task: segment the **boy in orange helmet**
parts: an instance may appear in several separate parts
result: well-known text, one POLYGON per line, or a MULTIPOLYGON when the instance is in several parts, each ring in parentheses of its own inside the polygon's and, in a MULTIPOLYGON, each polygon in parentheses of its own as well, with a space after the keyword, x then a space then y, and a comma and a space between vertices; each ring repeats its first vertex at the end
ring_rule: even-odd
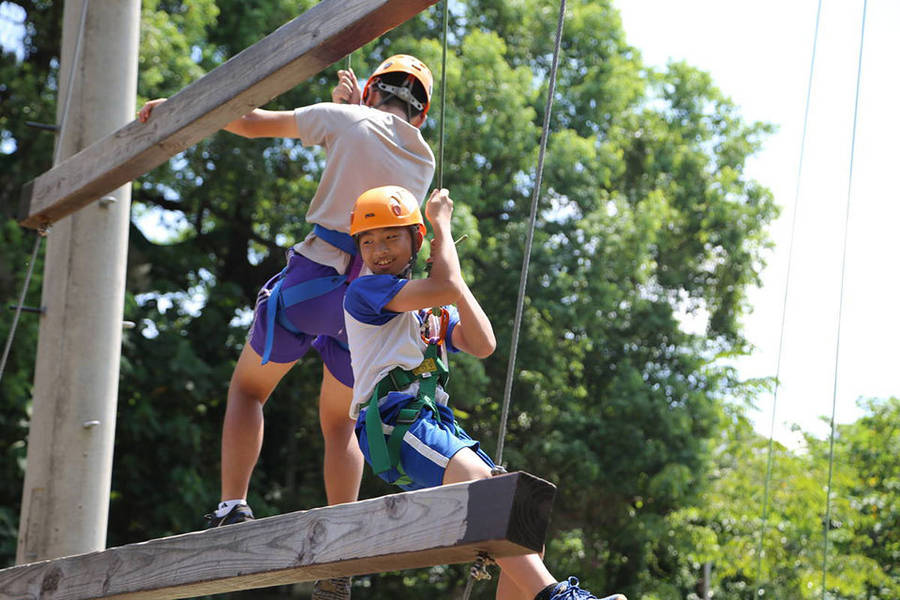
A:
MULTIPOLYGON (((240 355, 230 383, 222 435, 221 502, 209 518, 211 528, 254 518, 246 500, 250 478, 260 453, 264 431, 263 406, 280 380, 312 346, 322 356, 324 367, 319 407, 320 423, 325 443, 324 476, 328 504, 356 501, 364 462, 353 437, 354 422, 347 417, 353 382, 343 318, 342 301, 347 285, 357 274, 360 263, 346 221, 354 200, 367 189, 381 185, 401 183, 423 199, 434 174, 434 156, 421 134, 432 96, 433 76, 426 65, 410 55, 395 55, 382 62, 361 90, 352 69, 338 71, 339 82, 332 92, 332 103, 321 103, 289 111, 254 110, 229 124, 224 129, 244 137, 298 137, 304 146, 324 145, 328 160, 305 218, 315 226, 312 232, 289 251, 286 268, 264 285, 259 294, 249 338, 240 355)), ((317 588, 313 598, 349 598, 349 589, 340 581, 333 595, 317 588)), ((147 122, 154 108, 166 99, 147 102, 137 114, 140 121, 147 122)))
MULTIPOLYGON (((447 190, 433 190, 424 211, 433 229, 430 277, 411 280, 411 269, 424 238, 425 229, 415 196, 400 186, 385 186, 367 191, 358 198, 352 214, 350 230, 368 273, 352 281, 344 297, 345 317, 355 379, 350 417, 357 419, 356 431, 363 454, 381 479, 409 490, 490 477, 494 463, 456 422, 443 386, 447 375, 446 352, 464 351, 484 359, 494 351, 496 344, 491 323, 462 277, 450 227, 452 203, 447 190), (456 304, 439 310, 431 307, 456 304)), ((497 559, 502 571, 497 591, 498 600, 587 600, 596 598, 572 577, 560 582, 551 575, 538 554, 497 559)), ((620 594, 604 600, 626 600, 620 594)))

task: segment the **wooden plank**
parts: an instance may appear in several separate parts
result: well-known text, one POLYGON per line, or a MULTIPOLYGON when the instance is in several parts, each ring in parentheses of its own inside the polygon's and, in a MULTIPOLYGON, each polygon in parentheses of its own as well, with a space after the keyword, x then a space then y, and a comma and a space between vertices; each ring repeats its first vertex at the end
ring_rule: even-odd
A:
POLYGON ((488 479, 404 493, 352 503, 297 512, 224 527, 138 543, 97 552, 0 569, 0 599, 78 600, 92 598, 166 599, 188 597, 334 577, 472 561, 481 550, 495 558, 539 552, 543 546, 555 491, 554 485, 525 473, 517 472, 488 479))
POLYGON ((51 224, 145 173, 251 110, 264 104, 370 41, 434 4, 438 0, 324 0, 176 94, 154 110, 154 117, 146 124, 133 121, 52 168, 25 186, 20 205, 20 224, 34 228, 51 224))

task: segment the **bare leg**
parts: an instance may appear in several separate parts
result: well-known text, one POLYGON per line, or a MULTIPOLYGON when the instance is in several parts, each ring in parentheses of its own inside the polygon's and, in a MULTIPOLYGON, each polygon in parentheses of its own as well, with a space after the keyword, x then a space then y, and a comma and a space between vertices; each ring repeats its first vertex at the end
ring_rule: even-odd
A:
POLYGON ((349 418, 349 409, 352 398, 352 389, 338 381, 327 367, 323 366, 323 378, 319 403, 320 424, 324 440, 324 476, 327 500, 329 505, 357 501, 364 465, 364 457, 358 446, 355 434, 355 421, 349 418))
POLYGON ((534 594, 529 596, 519 588, 505 570, 501 570, 496 591, 496 600, 533 600, 534 594))
MULTIPOLYGON (((545 587, 556 582, 538 554, 496 559, 502 570, 497 592, 497 600, 511 600, 519 598, 530 600, 545 587)), ((447 484, 491 477, 490 468, 471 450, 466 448, 456 453, 450 461, 445 471, 443 484, 447 484)))
POLYGON ((221 484, 222 500, 246 498, 251 475, 259 456, 263 439, 263 407, 275 386, 295 363, 269 363, 261 366, 261 357, 251 348, 250 344, 245 344, 237 363, 229 387, 226 411, 223 425, 221 459, 221 484))
MULTIPOLYGON (((505 570, 501 570, 496 593, 496 600, 515 600, 521 598, 527 600, 532 600, 536 594, 528 595, 527 591, 522 590, 505 570)), ((543 567, 543 561, 544 553, 543 549, 539 556, 541 563, 543 567)))

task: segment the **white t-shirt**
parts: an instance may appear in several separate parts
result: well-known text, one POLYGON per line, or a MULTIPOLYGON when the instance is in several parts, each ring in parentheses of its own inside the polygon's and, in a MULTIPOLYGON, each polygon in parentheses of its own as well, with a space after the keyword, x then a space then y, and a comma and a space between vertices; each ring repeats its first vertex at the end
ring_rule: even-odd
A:
MULTIPOLYGON (((321 103, 294 110, 301 143, 305 146, 323 145, 327 153, 326 165, 306 215, 306 221, 337 231, 349 233, 350 215, 357 198, 366 190, 385 185, 402 185, 422 201, 428 192, 435 168, 434 155, 422 136, 420 130, 394 114, 362 105, 321 103)), ((321 264, 333 267, 340 273, 345 272, 349 262, 349 255, 311 234, 304 241, 294 245, 297 252, 321 264)))
MULTIPOLYGON (((423 311, 397 313, 384 308, 409 280, 390 275, 369 275, 360 277, 352 282, 345 293, 344 303, 346 328, 354 378, 353 397, 350 410, 350 417, 356 420, 362 406, 368 402, 378 382, 397 366, 407 371, 416 368, 423 360, 426 346, 421 334, 426 317, 423 311)), ((459 351, 452 345, 452 333, 459 319, 456 309, 448 306, 450 318, 445 338, 445 348, 451 352, 459 351)), ((436 402, 446 404, 448 396, 439 386, 436 393, 436 402)), ((417 382, 409 390, 413 395, 418 391, 417 382)))

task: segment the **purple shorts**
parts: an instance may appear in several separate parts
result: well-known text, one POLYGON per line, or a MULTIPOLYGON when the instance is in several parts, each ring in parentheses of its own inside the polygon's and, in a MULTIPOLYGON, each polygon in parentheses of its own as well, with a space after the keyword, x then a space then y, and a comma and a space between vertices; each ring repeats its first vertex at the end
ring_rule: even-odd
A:
MULTIPOLYGON (((299 303, 286 309, 285 316, 302 333, 294 334, 275 321, 270 361, 277 363, 291 363, 303 357, 311 346, 318 351, 330 372, 343 384, 352 387, 353 379, 344 321, 343 300, 348 283, 345 283, 324 294, 299 303)), ((288 262, 282 287, 287 288, 298 283, 318 278, 338 275, 334 268, 322 265, 292 251, 288 255, 288 262)), ((283 274, 279 274, 269 280, 259 292, 248 341, 255 352, 262 357, 266 342, 266 309, 271 291, 283 274)))

